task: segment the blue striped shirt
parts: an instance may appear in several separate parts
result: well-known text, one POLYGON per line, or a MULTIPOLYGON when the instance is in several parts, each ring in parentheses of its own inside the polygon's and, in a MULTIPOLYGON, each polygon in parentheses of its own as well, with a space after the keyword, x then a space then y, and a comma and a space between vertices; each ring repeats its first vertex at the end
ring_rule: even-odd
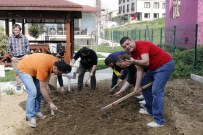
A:
POLYGON ((16 37, 16 36, 12 34, 9 38, 8 40, 7 47, 7 52, 10 56, 14 57, 21 56, 28 54, 30 54, 30 50, 28 38, 22 34, 21 33, 19 37, 16 37))

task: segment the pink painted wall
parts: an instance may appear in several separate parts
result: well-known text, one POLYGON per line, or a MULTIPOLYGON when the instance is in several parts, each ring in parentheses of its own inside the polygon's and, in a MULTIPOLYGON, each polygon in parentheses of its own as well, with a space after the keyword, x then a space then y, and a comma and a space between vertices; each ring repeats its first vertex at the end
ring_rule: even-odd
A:
POLYGON ((172 1, 174 0, 166 0, 166 32, 165 30, 166 36, 166 44, 172 44, 173 42, 173 32, 171 32, 171 29, 173 29, 173 26, 176 26, 176 41, 177 47, 189 48, 193 48, 194 47, 195 37, 195 24, 199 24, 198 35, 198 42, 199 44, 203 43, 203 1, 201 0, 181 0, 180 9, 180 17, 178 18, 173 18, 173 14, 172 1), (167 30, 170 29, 170 31, 167 30))
POLYGON ((166 26, 182 25, 195 24, 197 23, 198 8, 198 1, 200 0, 181 0, 180 11, 180 17, 178 18, 173 18, 172 15, 173 10, 172 7, 172 1, 174 0, 166 0, 167 4, 166 2, 166 26))

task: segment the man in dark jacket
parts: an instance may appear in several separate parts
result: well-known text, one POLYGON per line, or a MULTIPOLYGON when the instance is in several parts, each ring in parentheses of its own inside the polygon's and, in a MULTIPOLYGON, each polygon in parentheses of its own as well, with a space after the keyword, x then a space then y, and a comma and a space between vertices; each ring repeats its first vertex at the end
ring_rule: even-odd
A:
POLYGON ((117 83, 119 77, 120 79, 123 80, 126 78, 128 71, 127 69, 123 69, 116 65, 116 60, 118 56, 128 53, 125 51, 116 51, 118 52, 114 52, 108 55, 109 56, 105 59, 104 63, 105 61, 105 65, 111 68, 112 68, 113 71, 112 80, 111 88, 113 88, 117 83))
POLYGON ((75 62, 79 57, 81 58, 79 68, 78 85, 78 86, 77 90, 78 92, 82 90, 83 86, 83 81, 84 75, 87 70, 89 71, 89 79, 91 79, 90 82, 91 86, 91 90, 96 90, 96 79, 95 75, 96 69, 98 58, 95 52, 92 50, 86 47, 84 47, 80 49, 74 56, 70 65, 73 65, 75 62))

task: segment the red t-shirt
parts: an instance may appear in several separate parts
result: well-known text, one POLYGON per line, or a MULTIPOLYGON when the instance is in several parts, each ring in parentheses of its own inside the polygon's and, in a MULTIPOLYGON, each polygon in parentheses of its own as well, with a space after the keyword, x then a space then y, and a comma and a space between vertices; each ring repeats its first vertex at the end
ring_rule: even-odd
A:
POLYGON ((172 58, 169 54, 160 48, 156 45, 150 42, 144 41, 139 41, 135 42, 136 46, 135 50, 132 52, 131 57, 138 60, 141 60, 141 55, 143 54, 147 54, 145 53, 149 54, 149 70, 153 70, 152 71, 157 69, 158 68, 162 65, 170 61, 172 58))

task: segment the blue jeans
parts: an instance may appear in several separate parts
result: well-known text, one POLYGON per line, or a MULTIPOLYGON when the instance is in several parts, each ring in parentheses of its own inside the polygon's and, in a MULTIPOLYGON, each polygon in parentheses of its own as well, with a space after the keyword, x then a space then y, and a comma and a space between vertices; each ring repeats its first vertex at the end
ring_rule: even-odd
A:
POLYGON ((147 110, 153 117, 155 122, 159 124, 164 124, 164 122, 165 122, 163 113, 164 107, 164 89, 167 82, 174 69, 175 64, 173 60, 172 60, 167 63, 163 65, 157 69, 153 71, 148 70, 144 76, 141 84, 142 86, 150 82, 153 82, 153 85, 147 89, 142 92, 143 95, 146 102, 146 106, 147 110))
POLYGON ((31 120, 31 119, 35 118, 35 115, 40 112, 40 107, 41 103, 42 95, 40 91, 40 89, 39 80, 34 77, 31 77, 29 74, 20 72, 18 69, 17 72, 20 78, 24 84, 26 88, 28 95, 26 105, 26 118, 27 120, 31 120))

